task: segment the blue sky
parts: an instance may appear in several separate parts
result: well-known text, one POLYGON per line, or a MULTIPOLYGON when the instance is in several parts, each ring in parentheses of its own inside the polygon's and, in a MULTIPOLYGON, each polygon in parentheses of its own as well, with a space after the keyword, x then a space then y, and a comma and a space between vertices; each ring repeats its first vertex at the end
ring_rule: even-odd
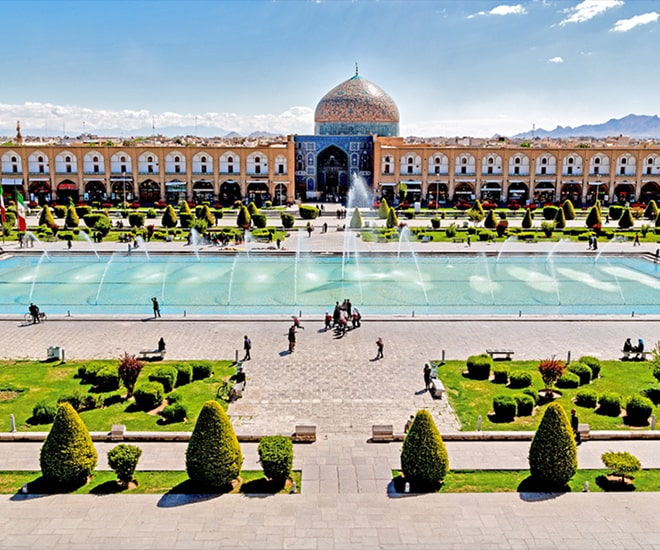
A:
POLYGON ((150 127, 203 127, 246 134, 256 130, 287 133, 312 133, 314 107, 325 93, 354 74, 356 61, 361 75, 382 87, 397 103, 401 117, 401 136, 510 135, 530 129, 601 122, 630 114, 659 114, 660 66, 660 3, 656 0, 532 0, 516 2, 489 1, 304 0, 290 1, 155 0, 71 1, 5 0, 2 4, 4 53, 0 59, 0 130, 8 134, 20 118, 24 134, 75 135, 83 130, 118 129, 127 136, 150 127))

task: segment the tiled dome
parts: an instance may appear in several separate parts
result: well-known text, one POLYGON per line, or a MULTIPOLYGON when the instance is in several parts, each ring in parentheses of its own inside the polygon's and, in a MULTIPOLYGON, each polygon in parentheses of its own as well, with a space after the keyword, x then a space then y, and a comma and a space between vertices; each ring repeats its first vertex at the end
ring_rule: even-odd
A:
POLYGON ((399 112, 395 103, 391 97, 378 86, 357 74, 334 88, 321 99, 316 108, 315 115, 315 123, 317 134, 354 134, 374 133, 381 135, 398 135, 399 112))

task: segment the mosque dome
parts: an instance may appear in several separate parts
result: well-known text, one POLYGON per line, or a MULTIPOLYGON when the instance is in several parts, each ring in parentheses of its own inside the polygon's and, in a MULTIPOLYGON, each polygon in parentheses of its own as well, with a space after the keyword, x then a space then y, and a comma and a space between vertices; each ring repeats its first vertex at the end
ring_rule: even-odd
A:
POLYGON ((356 69, 356 75, 338 85, 331 90, 321 99, 316 108, 315 115, 315 134, 320 135, 364 135, 397 136, 399 128, 399 112, 396 104, 393 100, 383 89, 357 74, 356 69))

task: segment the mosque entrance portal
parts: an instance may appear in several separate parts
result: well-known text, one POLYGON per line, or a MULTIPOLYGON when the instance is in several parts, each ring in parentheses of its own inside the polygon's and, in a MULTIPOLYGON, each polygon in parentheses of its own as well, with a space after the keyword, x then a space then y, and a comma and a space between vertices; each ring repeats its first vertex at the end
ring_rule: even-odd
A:
POLYGON ((349 183, 348 158, 345 152, 335 146, 331 146, 319 153, 317 161, 318 171, 317 191, 318 195, 322 201, 335 202, 340 202, 344 200, 348 193, 349 183))

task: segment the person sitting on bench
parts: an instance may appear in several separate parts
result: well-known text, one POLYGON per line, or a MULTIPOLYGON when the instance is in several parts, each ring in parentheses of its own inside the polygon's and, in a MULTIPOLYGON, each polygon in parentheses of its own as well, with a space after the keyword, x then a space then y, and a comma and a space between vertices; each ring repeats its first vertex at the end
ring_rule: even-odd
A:
POLYGON ((625 352, 629 352, 633 351, 633 347, 630 338, 627 338, 623 346, 622 351, 625 352))
POLYGON ((164 352, 166 347, 165 341, 164 341, 163 337, 161 337, 158 342, 158 348, 157 348, 159 352, 164 352))

